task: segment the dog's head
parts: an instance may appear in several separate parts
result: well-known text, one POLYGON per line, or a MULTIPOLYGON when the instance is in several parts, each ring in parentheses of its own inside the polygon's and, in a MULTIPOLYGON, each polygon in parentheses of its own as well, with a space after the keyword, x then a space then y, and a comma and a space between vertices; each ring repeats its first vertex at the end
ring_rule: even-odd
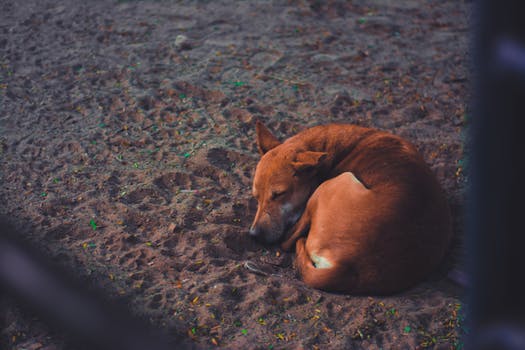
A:
POLYGON ((318 171, 327 154, 323 152, 316 152, 298 149, 297 145, 282 143, 261 123, 256 123, 257 144, 261 157, 256 169, 252 188, 253 194, 258 202, 258 209, 254 220, 249 232, 251 236, 265 243, 276 243, 282 239, 286 231, 294 225, 302 214, 309 198, 312 193, 319 184, 318 171))

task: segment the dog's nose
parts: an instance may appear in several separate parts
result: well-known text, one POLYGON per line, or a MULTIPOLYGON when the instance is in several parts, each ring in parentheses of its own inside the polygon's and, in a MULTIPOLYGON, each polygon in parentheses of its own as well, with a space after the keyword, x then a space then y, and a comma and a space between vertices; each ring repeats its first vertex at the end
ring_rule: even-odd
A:
POLYGON ((249 230, 249 234, 252 238, 256 238, 259 234, 260 231, 258 227, 254 225, 252 225, 249 230))

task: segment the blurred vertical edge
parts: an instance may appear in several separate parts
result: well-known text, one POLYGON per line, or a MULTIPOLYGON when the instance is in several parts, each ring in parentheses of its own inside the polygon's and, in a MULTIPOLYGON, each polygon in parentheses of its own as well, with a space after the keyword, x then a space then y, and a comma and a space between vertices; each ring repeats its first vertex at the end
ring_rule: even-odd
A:
POLYGON ((524 176, 525 164, 524 145, 525 121, 525 19, 522 1, 495 1, 481 0, 474 3, 474 11, 472 19, 473 61, 472 140, 472 166, 470 170, 470 184, 467 197, 467 241, 470 273, 472 277, 472 287, 469 293, 469 333, 466 337, 466 349, 525 349, 525 239, 524 220, 525 180, 524 176))
POLYGON ((72 278, 68 278, 74 271, 62 271, 51 264, 37 251, 17 239, 12 227, 4 218, 0 218, 0 296, 4 294, 11 297, 27 312, 33 313, 57 330, 67 335, 67 339, 73 344, 92 349, 121 349, 132 350, 159 349, 185 349, 188 343, 170 344, 165 334, 158 331, 152 331, 148 324, 132 317, 123 305, 117 305, 104 297, 102 292, 89 292, 87 286, 72 278))

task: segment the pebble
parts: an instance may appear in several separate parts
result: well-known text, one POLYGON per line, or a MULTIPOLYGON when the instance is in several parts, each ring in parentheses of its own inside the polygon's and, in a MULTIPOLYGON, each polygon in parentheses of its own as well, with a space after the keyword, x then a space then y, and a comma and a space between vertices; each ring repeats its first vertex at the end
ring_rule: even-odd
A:
POLYGON ((192 48, 191 42, 187 36, 180 34, 182 35, 177 35, 175 39, 175 43, 174 43, 176 47, 177 48, 181 50, 187 50, 192 48))

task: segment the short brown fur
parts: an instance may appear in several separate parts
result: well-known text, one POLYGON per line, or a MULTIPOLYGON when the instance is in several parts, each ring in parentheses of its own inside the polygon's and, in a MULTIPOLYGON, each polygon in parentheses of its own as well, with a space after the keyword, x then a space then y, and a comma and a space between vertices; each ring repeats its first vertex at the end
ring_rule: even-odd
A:
POLYGON ((319 289, 356 294, 389 294, 405 289, 420 281, 441 262, 452 235, 449 208, 439 184, 431 170, 413 145, 400 137, 378 130, 351 125, 333 124, 308 129, 280 143, 265 126, 257 122, 257 143, 262 157, 255 172, 253 192, 259 204, 257 213, 250 231, 253 236, 270 243, 280 242, 284 250, 296 249, 296 265, 306 284, 319 289))

